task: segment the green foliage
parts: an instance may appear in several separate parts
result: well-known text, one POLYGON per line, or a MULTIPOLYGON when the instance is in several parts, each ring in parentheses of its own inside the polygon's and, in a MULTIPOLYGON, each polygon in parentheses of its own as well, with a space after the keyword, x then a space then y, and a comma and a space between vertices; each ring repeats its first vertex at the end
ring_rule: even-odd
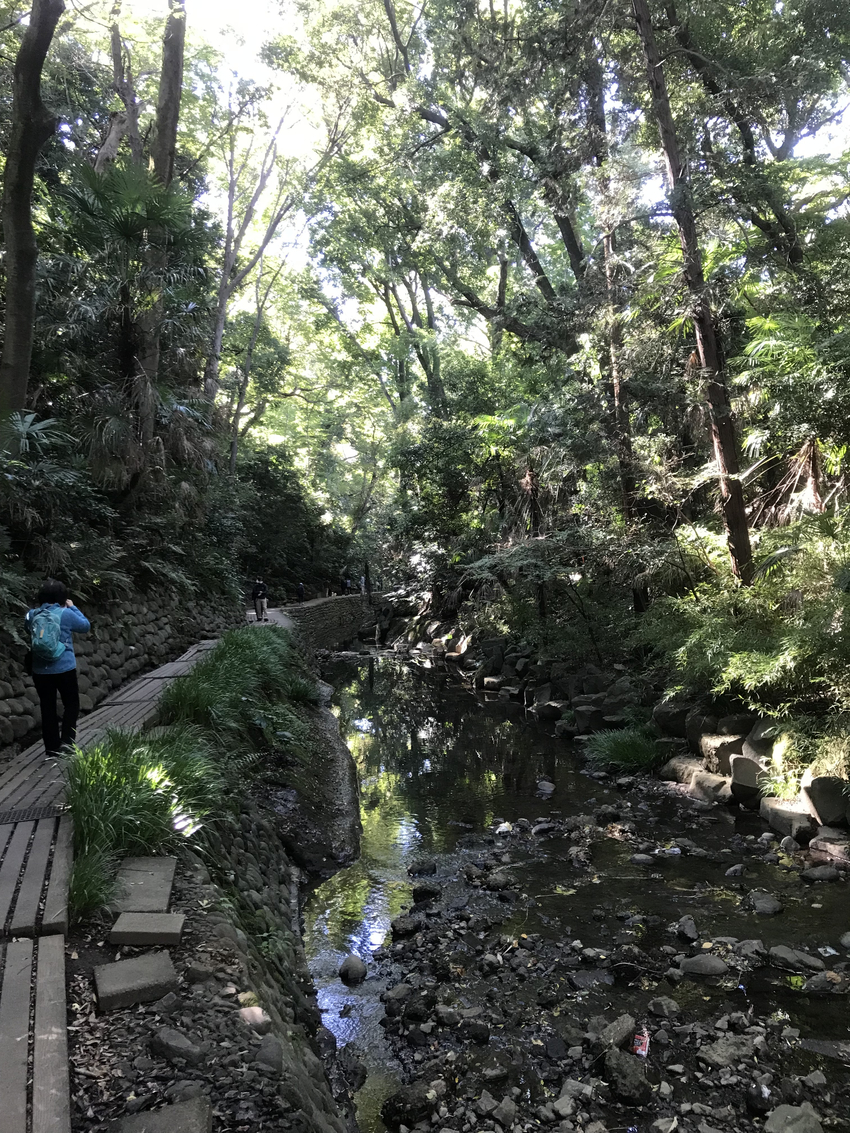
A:
POLYGON ((590 765, 600 768, 614 767, 618 770, 635 772, 651 770, 665 761, 666 753, 657 742, 657 733, 651 725, 633 725, 620 729, 603 730, 592 734, 582 746, 590 765))
POLYGON ((274 627, 259 632, 246 628, 226 633, 209 656, 196 665, 186 677, 169 685, 161 699, 162 720, 167 724, 191 724, 220 736, 228 735, 230 742, 242 741, 263 725, 263 714, 281 697, 303 703, 317 703, 315 683, 311 682, 287 631, 274 627))
POLYGON ((66 764, 68 810, 73 820, 75 863, 70 902, 77 918, 99 908, 109 890, 110 864, 126 856, 147 855, 171 851, 194 835, 208 816, 221 806, 225 795, 223 773, 215 761, 209 740, 196 729, 181 726, 154 737, 115 730, 86 750, 76 749, 66 764))

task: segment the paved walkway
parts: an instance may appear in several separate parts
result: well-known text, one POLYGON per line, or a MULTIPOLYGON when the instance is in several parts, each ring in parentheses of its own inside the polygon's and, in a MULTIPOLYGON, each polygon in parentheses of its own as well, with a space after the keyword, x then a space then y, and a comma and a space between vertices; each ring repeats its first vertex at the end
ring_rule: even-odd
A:
MULTIPOLYGON (((62 813, 65 788, 61 762, 47 757, 40 741, 6 764, 0 773, 0 1106, 1 1133, 70 1133, 70 1105, 66 1023, 65 938, 68 928, 68 890, 72 858, 73 832, 70 817, 62 813)), ((156 721, 158 698, 167 684, 187 674, 216 641, 199 642, 176 660, 112 692, 99 708, 81 719, 76 742, 83 747, 103 737, 109 728, 143 729, 156 721)))

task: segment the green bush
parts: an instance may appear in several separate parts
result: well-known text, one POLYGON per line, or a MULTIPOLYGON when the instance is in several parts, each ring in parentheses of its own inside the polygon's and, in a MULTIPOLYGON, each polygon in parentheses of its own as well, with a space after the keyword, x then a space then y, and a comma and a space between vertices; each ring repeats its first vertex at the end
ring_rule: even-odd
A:
POLYGON ((659 765, 665 760, 666 754, 657 741, 657 732, 649 725, 632 725, 624 728, 599 731, 590 736, 584 745, 584 750, 588 761, 592 766, 600 768, 614 767, 619 770, 632 771, 649 770, 659 765))

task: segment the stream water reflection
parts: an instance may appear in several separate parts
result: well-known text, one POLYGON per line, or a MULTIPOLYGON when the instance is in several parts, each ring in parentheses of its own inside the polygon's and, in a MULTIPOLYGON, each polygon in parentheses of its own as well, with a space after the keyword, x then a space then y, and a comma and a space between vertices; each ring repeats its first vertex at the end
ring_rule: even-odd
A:
MULTIPOLYGON (((525 718, 518 704, 507 709, 518 718, 506 720, 504 703, 483 704, 439 671, 425 672, 387 657, 333 662, 323 674, 334 687, 341 729, 355 759, 361 784, 362 845, 360 858, 314 890, 304 910, 305 945, 325 1024, 341 1046, 353 1043, 370 1076, 357 1098, 362 1133, 382 1129, 379 1107, 398 1082, 398 1069, 380 1023, 384 1013, 380 993, 398 978, 392 954, 370 963, 387 936, 391 921, 410 906, 412 884, 407 868, 414 862, 435 857, 444 903, 466 899, 470 892, 461 867, 468 851, 459 840, 473 836, 480 848, 495 818, 532 820, 594 812, 601 806, 623 804, 624 794, 587 776, 567 744, 525 718), (357 988, 344 987, 337 974, 341 961, 352 951, 369 963, 369 979, 357 988), (551 795, 541 796, 536 784, 544 776, 555 785, 551 795)), ((660 845, 690 842, 691 850, 660 857, 651 874, 629 860, 635 848, 612 832, 594 842, 592 869, 576 872, 568 858, 568 843, 540 840, 531 848, 511 848, 520 896, 506 928, 564 941, 579 933, 586 946, 607 948, 620 939, 640 939, 641 947, 657 950, 669 941, 665 926, 686 912, 696 914, 715 936, 762 937, 767 948, 779 943, 816 949, 834 943, 848 929, 845 884, 807 888, 798 877, 756 857, 748 858, 747 889, 763 886, 780 895, 787 909, 782 917, 758 920, 741 909, 739 887, 725 881, 724 871, 766 827, 754 814, 722 808, 701 813, 685 798, 637 790, 629 793, 630 813, 643 833, 660 845), (631 911, 644 917, 647 924, 624 932, 623 918, 631 911)), ((710 989, 684 981, 675 994, 696 1018, 714 1012, 721 997, 732 1011, 754 1004, 760 1013, 781 1012, 804 1036, 846 1038, 849 1033, 844 1001, 802 997, 786 976, 764 968, 725 988, 710 989)), ((617 1002, 640 1018, 652 991, 624 987, 617 1002)))

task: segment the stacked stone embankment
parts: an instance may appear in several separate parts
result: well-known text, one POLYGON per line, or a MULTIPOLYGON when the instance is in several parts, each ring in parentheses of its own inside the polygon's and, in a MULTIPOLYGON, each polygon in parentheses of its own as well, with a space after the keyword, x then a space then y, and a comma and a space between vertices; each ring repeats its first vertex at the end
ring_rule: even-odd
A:
POLYGON ((361 629, 374 626, 378 599, 357 594, 348 597, 342 596, 316 600, 286 607, 285 611, 302 641, 314 650, 330 649, 356 638, 361 629))
MULTIPOLYGON (((174 595, 154 594, 142 600, 110 604, 104 609, 92 609, 81 604, 92 625, 91 633, 75 639, 81 707, 82 712, 91 711, 114 689, 135 675, 170 661, 200 640, 219 636, 226 630, 245 623, 242 605, 219 600, 208 602, 182 599, 174 595)), ((37 694, 31 677, 24 672, 25 646, 15 642, 9 633, 0 632, 0 758, 10 752, 2 750, 15 743, 25 745, 36 740, 41 721, 37 694)))

